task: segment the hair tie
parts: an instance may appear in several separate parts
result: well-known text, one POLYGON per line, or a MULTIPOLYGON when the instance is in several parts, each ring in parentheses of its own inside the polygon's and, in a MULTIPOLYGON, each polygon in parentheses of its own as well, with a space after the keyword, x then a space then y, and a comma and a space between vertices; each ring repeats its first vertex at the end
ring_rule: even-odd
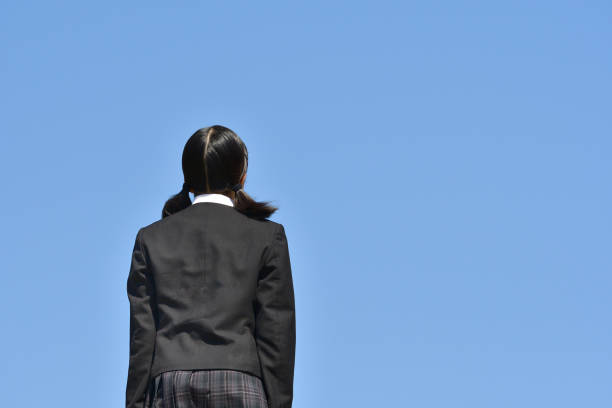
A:
POLYGON ((185 193, 189 193, 189 184, 186 182, 184 182, 182 188, 181 192, 185 193))
POLYGON ((237 184, 236 184, 232 187, 231 188, 234 192, 238 192, 238 190, 242 189, 242 185, 239 183, 237 184))

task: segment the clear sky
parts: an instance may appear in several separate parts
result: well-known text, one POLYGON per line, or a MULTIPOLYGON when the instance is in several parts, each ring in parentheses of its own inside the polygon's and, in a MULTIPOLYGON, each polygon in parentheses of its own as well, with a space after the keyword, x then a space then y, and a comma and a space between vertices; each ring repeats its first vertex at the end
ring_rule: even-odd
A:
POLYGON ((182 188, 181 155, 185 141, 196 129, 218 123, 229 127, 245 140, 250 154, 246 191, 281 208, 272 218, 286 227, 296 291, 297 336, 294 408, 356 407, 485 408, 522 407, 612 407, 612 261, 611 257, 612 7, 608 1, 264 2, 20 2, 0 5, 2 178, 2 328, 3 406, 119 407, 123 405, 128 364, 129 306, 125 287, 136 230, 159 219, 164 201, 182 188))

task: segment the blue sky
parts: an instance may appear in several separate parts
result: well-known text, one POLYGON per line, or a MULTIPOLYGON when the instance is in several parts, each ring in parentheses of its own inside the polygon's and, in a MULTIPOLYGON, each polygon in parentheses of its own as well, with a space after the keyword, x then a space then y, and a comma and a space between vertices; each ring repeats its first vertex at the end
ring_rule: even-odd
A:
POLYGON ((294 407, 558 407, 612 407, 611 243, 611 6, 605 1, 428 2, 151 2, 14 2, 0 6, 2 175, 3 320, 2 351, 5 406, 117 407, 123 405, 128 361, 129 307, 125 286, 136 230, 159 219, 164 201, 182 187, 180 157, 185 141, 196 129, 216 123, 231 127, 246 142, 250 155, 246 190, 258 200, 270 200, 281 208, 271 219, 284 224, 289 241, 296 292, 297 339, 294 407))

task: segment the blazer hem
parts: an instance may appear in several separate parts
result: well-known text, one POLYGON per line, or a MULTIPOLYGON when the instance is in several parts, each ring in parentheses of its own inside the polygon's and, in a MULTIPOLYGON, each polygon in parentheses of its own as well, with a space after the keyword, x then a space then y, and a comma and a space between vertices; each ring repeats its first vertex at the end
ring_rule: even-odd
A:
POLYGON ((195 364, 191 365, 179 364, 173 364, 156 368, 151 374, 150 378, 152 379, 158 375, 164 372, 176 370, 232 370, 241 371, 253 375, 257 377, 263 381, 263 378, 261 374, 258 370, 254 369, 245 368, 244 366, 223 364, 224 365, 209 365, 195 364))

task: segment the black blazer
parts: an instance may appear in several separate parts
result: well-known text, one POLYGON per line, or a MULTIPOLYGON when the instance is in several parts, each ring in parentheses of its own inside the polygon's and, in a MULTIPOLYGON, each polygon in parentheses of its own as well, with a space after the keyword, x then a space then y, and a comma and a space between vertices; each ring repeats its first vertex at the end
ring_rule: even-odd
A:
POLYGON ((130 343, 129 366, 126 389, 126 407, 144 408, 144 400, 151 379, 161 372, 172 370, 213 369, 231 369, 245 371, 262 379, 270 408, 290 408, 292 404, 296 336, 294 292, 288 245, 283 225, 270 220, 259 220, 248 217, 231 206, 215 202, 196 202, 187 208, 139 229, 136 236, 127 284, 127 292, 130 305, 130 343))

